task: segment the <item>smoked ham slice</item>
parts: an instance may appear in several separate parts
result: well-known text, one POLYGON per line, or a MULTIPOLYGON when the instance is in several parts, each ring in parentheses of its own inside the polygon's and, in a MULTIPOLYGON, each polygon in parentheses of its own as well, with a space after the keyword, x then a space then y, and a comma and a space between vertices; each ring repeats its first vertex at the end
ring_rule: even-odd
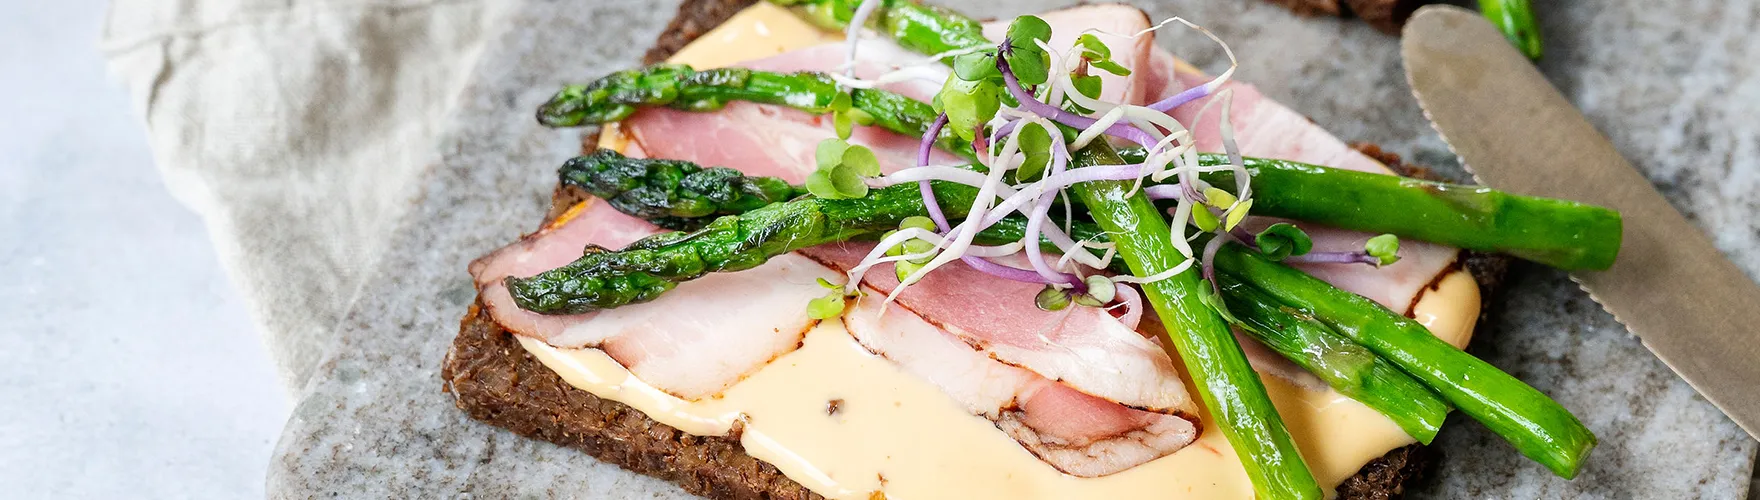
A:
MULTIPOLYGON (((935 271, 887 305, 881 299, 897 285, 888 265, 871 270, 862 287, 869 295, 852 301, 841 320, 860 345, 937 386, 975 415, 982 416, 1045 462, 1069 474, 1088 477, 1112 474, 1171 453, 1191 443, 1200 431, 1196 407, 1166 351, 1103 309, 1077 307, 1049 313, 1032 305, 1039 286, 991 278, 956 262, 935 271)), ((804 314, 807 301, 826 293, 815 280, 841 281, 840 272, 860 260, 868 245, 853 243, 816 248, 737 273, 717 273, 682 285, 653 302, 578 316, 544 316, 517 309, 500 281, 507 276, 527 276, 568 263, 590 244, 615 249, 656 229, 590 201, 550 227, 472 263, 471 270, 489 314, 510 331, 560 347, 599 347, 647 383, 686 399, 711 396, 794 348, 814 322, 804 314)), ((713 114, 646 108, 619 125, 632 142, 627 154, 685 160, 801 182, 813 167, 817 142, 835 136, 830 119, 779 107, 736 102, 713 114)), ((1171 55, 1153 46, 1153 35, 1126 38, 1150 26, 1142 11, 1121 4, 1078 7, 1040 15, 1054 27, 1053 49, 1064 49, 1087 28, 1102 30, 1115 60, 1135 70, 1129 78, 1104 75, 1106 99, 1142 104, 1209 79, 1179 66, 1171 55)), ((1244 154, 1378 172, 1386 170, 1289 109, 1261 96, 1249 85, 1231 84, 1236 94, 1231 118, 1244 154)), ((1309 266, 1316 276, 1400 310, 1456 257, 1453 249, 1403 241, 1402 262, 1379 270, 1365 266, 1309 266)), ((850 141, 873 148, 887 172, 914 166, 918 138, 897 136, 873 127, 858 127, 850 141)), ((846 46, 831 43, 748 63, 753 69, 837 71, 846 46)), ((884 40, 864 40, 856 75, 871 78, 922 58, 884 40)), ((1310 226, 1316 250, 1354 250, 1371 235, 1310 226)), ((937 65, 914 79, 888 84, 885 88, 927 101, 948 70, 937 65)), ((1205 117, 1196 124, 1199 150, 1221 151, 1215 117, 1205 117)), ((1174 115, 1189 125, 1201 102, 1178 108, 1174 115)), ((964 163, 956 156, 936 151, 931 164, 964 163)), ((999 36, 1004 22, 987 24, 985 33, 999 36)))
MULTIPOLYGON (((974 413, 985 417, 1038 456, 1063 471, 1088 476, 1113 473, 1176 451, 1196 438, 1196 408, 1164 350, 1103 310, 1077 307, 1050 314, 1033 306, 1036 285, 999 281, 955 263, 939 271, 905 294, 882 322, 878 299, 897 285, 886 268, 876 269, 866 288, 878 295, 856 302, 844 317, 853 335, 872 351, 898 362, 901 367, 940 386, 974 413)), ((812 165, 817 142, 835 136, 828 119, 774 106, 732 103, 710 115, 645 108, 622 124, 640 150, 649 155, 737 168, 747 172, 783 164, 812 165)), ((777 71, 832 70, 843 62, 845 45, 832 43, 747 63, 747 67, 777 71)), ((850 139, 874 149, 887 172, 915 165, 916 140, 865 127, 850 139)), ((887 41, 863 41, 856 75, 872 79, 897 66, 923 60, 887 41)), ((845 269, 860 260, 861 245, 837 245, 808 251, 821 262, 845 269)), ((940 67, 933 78, 887 84, 885 88, 927 101, 947 72, 940 67)), ((1135 9, 1106 6, 1092 9, 1136 16, 1107 29, 1134 33, 1148 26, 1146 18, 1135 9)), ((1116 38, 1124 43, 1114 51, 1120 61, 1147 60, 1148 41, 1116 38)), ((958 157, 936 151, 931 164, 964 163, 958 157)), ((1081 28, 1065 25, 1067 35, 1052 41, 1068 47, 1081 28)), ((1050 16, 1050 20, 1093 18, 1077 10, 1050 16)), ((1132 78, 1113 88, 1144 88, 1132 78)), ((1112 89, 1108 98, 1124 99, 1112 89)))
MULTIPOLYGON (((1196 409, 1164 349, 1112 315, 1108 309, 1072 306, 1056 312, 1037 309, 1033 300, 1041 285, 999 279, 955 261, 934 271, 898 295, 892 307, 905 309, 994 361, 1027 369, 1086 393, 1132 407, 1195 418, 1196 409)), ((810 248, 801 252, 831 267, 848 271, 872 248, 872 244, 854 242, 810 248)), ((863 301, 881 301, 899 285, 891 264, 882 264, 868 270, 863 283, 872 293, 863 301)), ((1140 302, 1118 306, 1141 309, 1140 302)), ((1004 262, 1009 265, 1024 266, 1025 262, 1004 262)))
MULTIPOLYGON (((1251 85, 1232 80, 1223 87, 1234 90, 1229 114, 1236 142, 1243 156, 1273 158, 1366 172, 1392 174, 1386 167, 1328 133, 1306 117, 1266 97, 1251 85)), ((1458 249, 1415 240, 1401 240, 1400 261, 1378 269, 1360 264, 1302 264, 1297 267, 1342 289, 1373 299, 1397 312, 1406 312, 1424 287, 1452 266, 1458 256, 1458 249)), ((1178 61, 1172 54, 1158 47, 1152 50, 1145 85, 1152 96, 1168 96, 1209 81, 1212 77, 1178 61)), ((1198 151, 1223 152, 1220 130, 1221 103, 1214 104, 1200 117, 1199 112, 1212 98, 1203 98, 1174 109, 1170 114, 1193 130, 1198 151)), ((1359 251, 1373 234, 1340 229, 1290 220, 1305 230, 1314 241, 1313 252, 1359 251)), ((1255 217, 1246 224, 1249 229, 1260 229, 1276 221, 1255 217)))
POLYGON ((854 301, 842 317, 847 329, 864 347, 898 364, 901 368, 940 387, 967 410, 994 421, 997 427, 1049 464, 1066 473, 1084 477, 1096 477, 1122 471, 1185 447, 1196 439, 1198 429, 1191 417, 1136 409, 1081 392, 1029 370, 995 360, 916 313, 900 306, 883 307, 880 291, 870 288, 870 298, 854 301))
POLYGON ((615 249, 658 230, 645 222, 618 212, 603 202, 592 200, 574 208, 557 223, 470 264, 483 306, 497 323, 517 334, 565 348, 595 347, 601 349, 647 383, 683 399, 697 399, 718 393, 777 358, 798 348, 807 330, 818 322, 805 315, 806 302, 825 293, 817 279, 841 280, 841 275, 796 254, 780 256, 756 268, 736 273, 717 273, 684 283, 655 301, 581 315, 549 316, 518 309, 501 280, 509 276, 526 277, 573 262, 588 244, 615 249))
MULTIPOLYGON (((1150 79, 1135 73, 1139 69, 1149 67, 1154 38, 1153 33, 1131 39, 1130 37, 1150 27, 1151 23, 1146 13, 1137 7, 1116 3, 1074 7, 1036 14, 1053 28, 1047 45, 1058 51, 1060 56, 1072 46, 1077 38, 1085 33, 1091 33, 1111 50, 1113 61, 1133 71, 1132 75, 1122 76, 1091 69, 1090 74, 1098 75, 1102 82, 1101 101, 1142 104, 1148 96, 1154 95, 1150 79)), ((983 23, 983 34, 987 38, 1000 43, 1006 33, 1012 18, 983 23)))
MULTIPOLYGON (((820 141, 837 137, 831 117, 811 114, 790 108, 735 101, 711 114, 662 108, 643 109, 620 124, 644 154, 654 158, 685 159, 704 165, 734 168, 750 174, 769 175, 760 173, 783 165, 799 167, 795 175, 778 175, 792 182, 800 183, 816 164, 814 153, 820 141)), ((890 172, 915 166, 919 138, 902 136, 874 126, 856 126, 848 142, 869 147, 877 155, 883 171, 890 172)), ((847 47, 841 42, 810 47, 741 64, 752 69, 782 72, 833 70, 844 63, 847 47)), ((857 76, 874 78, 897 67, 918 63, 925 57, 908 52, 889 40, 869 39, 860 43, 857 76)), ((944 65, 919 66, 910 74, 923 77, 887 84, 881 88, 927 102, 940 87, 949 71, 944 65)), ((937 149, 931 156, 931 165, 953 165, 969 163, 961 158, 937 149)))

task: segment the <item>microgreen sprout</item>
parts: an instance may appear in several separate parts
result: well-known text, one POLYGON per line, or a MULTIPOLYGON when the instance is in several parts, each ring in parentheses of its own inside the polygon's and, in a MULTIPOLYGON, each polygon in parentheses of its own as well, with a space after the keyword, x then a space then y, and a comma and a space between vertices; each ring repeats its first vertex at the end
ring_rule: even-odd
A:
MULTIPOLYGON (((809 191, 843 197, 903 182, 918 182, 932 222, 920 221, 883 236, 881 246, 850 272, 853 281, 874 264, 892 262, 901 284, 889 294, 888 301, 939 266, 959 259, 974 269, 1006 279, 1049 285, 1035 302, 1049 310, 1073 304, 1096 306, 1114 301, 1118 282, 1141 283, 1163 279, 1199 263, 1184 229, 1189 223, 1204 232, 1228 233, 1240 225, 1253 207, 1244 174, 1232 193, 1197 181, 1198 163, 1192 130, 1159 108, 1102 101, 1105 85, 1101 73, 1124 76, 1132 70, 1113 58, 1113 50, 1095 33, 1082 33, 1064 53, 1050 47, 1050 25, 1036 16, 1020 16, 1011 23, 1003 41, 995 46, 963 49, 947 58, 953 68, 931 102, 939 115, 923 137, 916 166, 876 179, 865 158, 846 158, 854 147, 831 143, 822 147, 819 170, 808 180, 809 191), (1079 183, 1102 180, 1134 181, 1133 192, 1148 179, 1158 181, 1178 175, 1181 183, 1153 187, 1150 194, 1176 198, 1174 245, 1189 261, 1156 276, 1108 278, 1073 267, 1104 268, 1110 258, 1100 258, 1067 236, 1067 229, 1046 223, 1058 199, 1068 200, 1065 190, 1079 183), (1141 144, 1147 151, 1145 163, 1067 170, 1070 152, 1106 135, 1141 144), (1017 268, 991 261, 1004 248, 973 245, 973 236, 1015 211, 1027 216, 1026 235, 1011 246, 1025 250, 1031 269, 1017 268), (971 141, 982 171, 928 165, 930 148, 944 127, 952 127, 952 134, 971 141), (952 182, 980 188, 964 221, 945 221, 928 181, 952 182), (1054 244, 1063 255, 1048 259, 1038 250, 1041 239, 1054 244)), ((1224 144, 1235 154, 1232 136, 1225 133, 1224 144)), ((847 107, 833 102, 833 110, 847 107)))
POLYGON ((1399 247, 1399 239, 1394 234, 1383 234, 1369 239, 1365 244, 1364 251, 1370 256, 1378 259, 1377 266, 1383 266, 1392 264, 1400 260, 1397 254, 1399 247))
POLYGON ((852 297, 861 295, 859 291, 853 293, 846 293, 843 286, 832 283, 822 278, 818 278, 818 285, 831 290, 828 294, 808 301, 807 312, 809 317, 818 320, 826 320, 839 317, 846 308, 847 300, 852 297))
POLYGON ((1324 252, 1313 252, 1302 255, 1291 255, 1281 260, 1287 263, 1363 264, 1379 267, 1393 264, 1399 260, 1398 252, 1399 242, 1397 236, 1390 234, 1384 234, 1367 239, 1362 251, 1324 252))
POLYGON ((1073 299, 1077 304, 1093 307, 1101 307, 1111 302, 1117 296, 1116 284, 1103 276, 1094 275, 1084 279, 1085 291, 1077 294, 1073 299))
POLYGON ((1048 285, 1035 296, 1035 305, 1042 310, 1051 311, 1061 310, 1072 304, 1090 307, 1106 307, 1126 294, 1135 290, 1120 290, 1126 287, 1104 276, 1092 275, 1080 281, 1080 287, 1059 286, 1055 284, 1048 285))
POLYGON ((854 77, 855 65, 861 32, 868 19, 885 0, 864 0, 854 12, 845 31, 846 42, 845 77, 854 77))
POLYGON ((1253 237, 1253 241, 1260 252, 1272 261, 1280 261, 1288 257, 1307 254, 1312 248, 1312 240, 1307 234, 1295 225, 1284 222, 1279 222, 1271 225, 1253 237))
POLYGON ((1119 76, 1127 76, 1131 74, 1131 70, 1111 60, 1111 50, 1092 33, 1085 33, 1077 38, 1077 46, 1081 48, 1083 52, 1082 58, 1092 67, 1119 76))
MULTIPOLYGON (((892 247, 887 250, 886 255, 900 257, 904 259, 894 262, 894 271, 901 282, 907 277, 915 272, 930 261, 936 248, 936 244, 921 238, 912 238, 892 247)), ((932 233, 937 229, 935 222, 927 217, 913 216, 900 221, 899 229, 885 233, 881 238, 886 239, 904 230, 916 229, 932 233)))
POLYGON ((1072 302, 1072 298, 1067 290, 1058 288, 1051 286, 1047 286, 1035 296, 1035 304, 1039 309, 1047 311, 1058 311, 1068 307, 1072 302))
POLYGON ((1052 159, 1052 141, 1050 135, 1040 123, 1028 123, 1021 126, 1020 135, 1021 150, 1024 155, 1023 161, 1016 171, 1017 181, 1024 181, 1043 176, 1052 159))
POLYGON ((839 139, 847 140, 852 134, 854 125, 873 125, 874 117, 863 110, 852 107, 852 99, 848 92, 839 92, 833 99, 830 107, 833 113, 834 127, 839 139))
POLYGON ((1237 324, 1241 322, 1227 308, 1223 298, 1214 283, 1214 278, 1206 278, 1203 286, 1199 287, 1197 295, 1202 303, 1218 313, 1224 320, 1231 324, 1237 324))
POLYGON ((815 154, 817 169, 808 176, 805 184, 810 193, 821 198, 834 199, 860 198, 866 196, 869 189, 865 178, 877 176, 881 173, 877 157, 869 148, 833 138, 822 141, 817 147, 815 154))
POLYGON ((1211 210, 1209 206, 1206 204, 1195 208, 1191 212, 1192 225, 1204 232, 1214 232, 1222 224, 1218 218, 1211 210))
POLYGON ((974 81, 962 79, 957 75, 950 75, 944 86, 932 99, 933 109, 948 116, 948 124, 956 134, 963 139, 970 141, 976 138, 975 132, 980 126, 994 118, 1000 106, 996 85, 987 79, 974 81))
POLYGON ((1004 42, 1000 48, 1000 54, 1018 79, 1025 85, 1040 85, 1048 80, 1049 56, 1039 43, 1049 40, 1052 28, 1042 19, 1028 14, 1016 18, 1009 26, 1004 42))

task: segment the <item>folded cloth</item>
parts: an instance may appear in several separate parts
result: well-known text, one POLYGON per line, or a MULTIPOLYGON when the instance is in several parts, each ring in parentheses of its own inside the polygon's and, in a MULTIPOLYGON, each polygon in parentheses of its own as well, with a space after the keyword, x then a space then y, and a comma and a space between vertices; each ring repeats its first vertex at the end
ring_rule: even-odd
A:
POLYGON ((421 168, 438 160, 438 131, 492 30, 514 1, 482 0, 116 0, 111 6, 99 43, 113 75, 127 84, 135 110, 145 121, 156 162, 172 195, 204 218, 223 265, 244 296, 290 394, 298 392, 313 372, 364 279, 384 249, 384 234, 415 194, 412 179, 421 168))

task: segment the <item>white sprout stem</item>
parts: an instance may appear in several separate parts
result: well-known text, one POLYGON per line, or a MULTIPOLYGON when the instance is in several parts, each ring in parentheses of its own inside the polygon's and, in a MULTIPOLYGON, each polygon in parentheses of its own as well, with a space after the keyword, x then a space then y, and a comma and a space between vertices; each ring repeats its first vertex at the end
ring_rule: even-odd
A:
POLYGON ((1177 21, 1200 32, 1217 44, 1223 49, 1230 62, 1229 68, 1216 77, 1202 85, 1197 86, 1152 104, 1149 107, 1162 111, 1168 111, 1174 108, 1211 94, 1215 92, 1228 82, 1238 67, 1238 61, 1231 48, 1212 32, 1207 29, 1181 18, 1176 17, 1165 21, 1143 32, 1155 30, 1171 21, 1177 21))
POLYGON ((1234 130, 1231 122, 1233 89, 1228 89, 1221 92, 1223 102, 1220 115, 1219 130, 1226 153, 1237 184, 1237 203, 1244 202, 1251 197, 1250 181, 1251 177, 1245 168, 1241 153, 1234 136, 1234 130))
MULTIPOLYGON (((1088 145, 1091 141, 1108 132, 1109 128, 1124 118, 1125 108, 1119 107, 1108 111, 1081 132, 1069 146, 1075 149, 1080 149, 1088 145)), ((1152 147, 1153 142, 1139 143, 1145 147, 1152 147)), ((1153 138, 1144 131, 1145 138, 1153 138)))
MULTIPOLYGON (((974 225, 976 221, 981 221, 987 212, 998 188, 1006 188, 1001 181, 1006 169, 996 161, 1000 158, 1011 158, 1018 150, 1019 134, 1009 135, 999 155, 992 156, 986 155, 991 166, 985 180, 967 213, 967 220, 954 229, 974 225)), ((900 285, 888 294, 886 301, 891 303, 904 290, 937 268, 961 257, 979 231, 975 230, 959 231, 955 241, 928 263, 923 266, 901 281, 900 285)), ((951 230, 949 236, 954 234, 951 230)))
POLYGON ((848 74, 853 72, 853 67, 846 70, 846 74, 830 74, 826 75, 836 83, 848 88, 869 89, 877 88, 883 85, 914 80, 920 80, 938 82, 945 78, 945 72, 933 67, 915 66, 907 66, 886 72, 872 79, 857 78, 848 74))
MULTIPOLYGON (((1049 46, 1046 40, 1034 40, 1036 44, 1046 53, 1051 60, 1047 68, 1052 68, 1052 74, 1057 75, 1061 79, 1068 79, 1068 73, 1075 69, 1068 66, 1070 60, 1077 60, 1056 51, 1049 46)), ((1066 89, 1073 89, 1073 82, 1068 87, 1058 84, 1057 80, 1053 80, 1053 84, 1045 87, 1045 102, 1055 104, 1060 102, 1066 95, 1066 89)), ((1067 95, 1073 98, 1078 96, 1084 98, 1079 92, 1067 92, 1067 95)), ((1098 109, 1093 107, 1083 106, 1089 109, 1098 109)))
POLYGON ((1012 212, 1020 209, 1024 215, 1032 215, 1023 209, 1027 204, 1040 198, 1081 182, 1116 180, 1129 180, 1140 176, 1140 165, 1119 165, 1115 166, 1095 166, 1073 171, 1065 171, 1056 173, 1043 180, 1027 185, 1014 195, 1006 198, 987 215, 978 229, 983 229, 995 224, 1012 212))
MULTIPOLYGON (((1002 72, 1006 88, 1022 107, 1030 112, 1072 127, 1086 128, 1094 124, 1095 119, 1067 111, 1039 100, 1023 88, 1011 70, 999 61, 998 67, 1002 72)), ((1147 146, 1154 143, 1156 140, 1140 129, 1119 125, 1107 128, 1111 134, 1147 146)))
POLYGON ((1111 256, 1110 251, 1105 257, 1096 257, 1084 250, 1084 246, 1098 246, 1075 241, 1063 231, 1055 227, 1042 228, 1042 236, 1058 248, 1064 254, 1059 260, 1059 268, 1067 267, 1067 261, 1072 260, 1095 269, 1103 269, 1110 266, 1111 256))
MULTIPOLYGON (((1053 284, 1069 284, 1071 275, 1060 272, 1071 260, 1096 268, 1106 268, 1116 253, 1116 246, 1073 241, 1065 228, 1046 224, 1051 206, 1060 196, 1068 206, 1067 187, 1094 180, 1135 180, 1132 191, 1142 188, 1144 176, 1158 182, 1178 175, 1180 183, 1146 187, 1152 198, 1177 198, 1170 242, 1187 258, 1175 267, 1149 277, 1119 276, 1111 279, 1119 283, 1147 283, 1179 274, 1194 265, 1208 265, 1218 246, 1220 236, 1195 257, 1186 230, 1192 212, 1205 202, 1197 190, 1208 185, 1195 178, 1201 172, 1232 170, 1237 180, 1237 206, 1250 196, 1250 176, 1245 172, 1231 122, 1232 89, 1223 89, 1239 65, 1231 49, 1209 30, 1180 18, 1173 18, 1129 36, 1134 39, 1177 21, 1201 32, 1223 48, 1231 67, 1213 80, 1148 106, 1110 103, 1076 92, 1071 67, 1082 59, 1079 46, 1064 52, 1053 51, 1044 41, 1037 41, 1050 57, 1052 80, 1040 90, 1044 100, 1023 88, 1007 66, 1000 64, 1008 91, 1021 103, 1020 107, 1002 110, 993 121, 989 144, 1003 141, 1000 150, 983 149, 979 153, 989 170, 983 173, 959 167, 921 165, 870 181, 870 186, 883 187, 908 182, 944 181, 979 188, 964 221, 952 228, 941 225, 942 234, 915 228, 899 231, 883 240, 857 267, 851 269, 852 285, 860 282, 860 276, 875 264, 935 257, 903 280, 885 299, 894 301, 902 291, 942 265, 961 258, 973 265, 991 263, 985 259, 1025 251, 1033 271, 1008 267, 1023 280, 1036 275, 1053 284), (1001 182, 1006 172, 1018 165, 1021 124, 1030 121, 1054 129, 1047 120, 1082 129, 1076 139, 1065 145, 1061 134, 1053 134, 1053 163, 1039 181, 1012 187, 1001 182), (1210 95, 1215 97, 1196 115, 1201 117, 1215 101, 1222 101, 1221 137, 1230 165, 1200 167, 1195 146, 1195 132, 1167 113, 1173 107, 1210 95), (1122 137, 1148 148, 1145 162, 1128 171, 1068 170, 1068 153, 1104 135, 1122 137), (1019 241, 999 246, 973 245, 975 235, 1016 211, 1028 216, 1026 232, 1019 241), (935 250, 914 255, 885 256, 885 252, 914 238, 933 243, 935 250), (1041 237, 1063 252, 1054 266, 1045 261, 1041 237), (1060 104, 1066 100, 1098 114, 1092 117, 1065 111, 1060 104), (1098 258, 1087 248, 1107 250, 1098 258)), ((934 78, 929 68, 898 68, 872 80, 854 79, 856 40, 865 21, 881 1, 864 0, 851 22, 844 77, 831 77, 844 87, 867 88, 905 80, 934 78)), ((970 46, 930 57, 925 64, 985 48, 970 46)))
MULTIPOLYGON (((983 187, 987 181, 986 175, 978 172, 958 167, 946 166, 926 166, 906 169, 870 182, 870 187, 881 188, 898 184, 923 181, 941 181, 957 183, 973 187, 983 187)), ((1067 229, 1059 230, 1055 227, 1042 228, 1042 236, 1067 254, 1075 248, 1076 242, 1067 236, 1067 229)), ((1021 192, 999 183, 994 186, 996 196, 1004 197, 1004 203, 1011 207, 1018 207, 1024 204, 1024 200, 1010 204, 1008 200, 1016 199, 1021 192)), ((1084 265, 1099 268, 1107 266, 1090 255, 1085 257, 1079 255, 1073 258, 1084 265)), ((992 213, 1006 213, 1013 210, 1003 211, 1004 205, 998 205, 996 209, 991 209, 992 213)), ((986 228, 995 223, 999 218, 982 225, 986 228)), ((1031 184, 1023 189, 1033 189, 1031 184)))
POLYGON ((1235 137, 1231 119, 1232 107, 1233 89, 1225 89, 1203 105, 1195 116, 1194 122, 1206 114, 1214 104, 1219 106, 1218 132, 1229 162, 1226 168, 1232 171, 1236 184, 1236 205, 1243 203, 1251 197, 1250 176, 1246 169, 1235 137))
POLYGON ((1139 277, 1127 274, 1119 275, 1109 278, 1116 283, 1123 283, 1142 284, 1155 282, 1170 278, 1187 270, 1194 264, 1195 260, 1189 257, 1180 263, 1162 272, 1146 277, 1139 277))
MULTIPOLYGON (((1042 250, 1038 244, 1044 223, 1053 201, 1062 189, 1041 193, 1032 213, 1028 215, 1028 221, 1022 242, 1029 262, 1039 274, 1054 283, 1074 284, 1076 280, 1072 276, 1056 271, 1045 262, 1042 250)), ((1041 183, 1049 182, 1050 178, 1063 174, 1069 161, 1069 155, 1060 133, 1051 134, 1053 142, 1051 146, 1053 157, 1048 176, 1041 183)), ((1040 125, 1054 131, 1054 126, 1041 122, 1040 125)))
POLYGON ((1171 233, 1170 243, 1188 259, 1194 256, 1189 240, 1186 237, 1186 230, 1194 205, 1194 200, 1186 196, 1180 196, 1173 214, 1171 224, 1171 233))
MULTIPOLYGON (((900 170, 892 174, 868 181, 869 186, 875 188, 883 188, 898 184, 926 181, 943 181, 975 187, 982 187, 985 183, 987 178, 986 174, 960 167, 952 166, 923 166, 900 170)), ((997 188, 1002 196, 1010 196, 1015 193, 1015 189, 1005 186, 997 188)))
POLYGON ((1114 281, 1116 291, 1121 307, 1125 308, 1124 314, 1118 318, 1120 322, 1133 329, 1138 326, 1142 318, 1143 300, 1141 294, 1134 287, 1114 281))
POLYGON ((1001 245, 991 246, 973 245, 967 249, 966 255, 976 257, 989 258, 1004 257, 1018 253, 1023 250, 1022 242, 1017 241, 1001 245))
MULTIPOLYGON (((845 285, 845 293, 854 293, 858 288, 867 270, 880 263, 889 249, 912 239, 924 238, 927 236, 940 237, 934 233, 920 228, 905 228, 881 239, 859 263, 847 272, 849 278, 845 285)), ((914 258, 928 257, 923 255, 914 258)))
POLYGON ((1218 286, 1214 278, 1214 258, 1221 245, 1227 242, 1231 237, 1227 232, 1218 228, 1220 232, 1206 244, 1203 250, 1201 259, 1202 267, 1201 276, 1212 284, 1213 289, 1219 290, 1218 286))
POLYGON ((1065 232, 1071 231, 1073 226, 1074 220, 1073 203, 1070 196, 1067 191, 1059 192, 1059 196, 1065 216, 1062 228, 1065 232))
MULTIPOLYGON (((995 144, 999 142, 1001 138, 1013 132, 1022 122, 1023 118, 1018 118, 1014 119, 1010 119, 998 127, 995 127, 990 137, 989 144, 995 144)), ((1048 131, 1053 129, 1047 128, 1048 131)))
POLYGON ((879 0, 864 0, 854 13, 846 29, 846 56, 844 72, 845 77, 854 78, 857 53, 861 31, 864 27, 867 19, 883 2, 879 0))
MULTIPOLYGON (((1116 245, 1110 242, 1096 243, 1090 240, 1085 240, 1078 242, 1072 242, 1067 246, 1060 246, 1064 254, 1058 259, 1058 268, 1067 267, 1069 260, 1075 260, 1095 269, 1104 269, 1110 267, 1112 260, 1116 254, 1116 245), (1095 257, 1085 250, 1091 248, 1105 250, 1100 257, 1095 257), (1096 263, 1082 262, 1084 257, 1096 263)), ((1047 231, 1047 239, 1052 239, 1050 231, 1055 229, 1047 231)), ((1068 236, 1062 236, 1067 240, 1068 236)))
MULTIPOLYGON (((908 228, 899 231, 883 239, 856 265, 847 272, 848 280, 845 286, 845 293, 854 293, 868 270, 877 265, 905 260, 915 260, 932 257, 949 241, 934 232, 918 228, 908 228), (929 242, 937 248, 925 252, 892 256, 884 255, 891 249, 913 239, 921 239, 929 242)), ((1014 242, 1005 245, 991 246, 972 245, 965 254, 976 257, 1002 257, 1021 252, 1021 242, 1014 242)))

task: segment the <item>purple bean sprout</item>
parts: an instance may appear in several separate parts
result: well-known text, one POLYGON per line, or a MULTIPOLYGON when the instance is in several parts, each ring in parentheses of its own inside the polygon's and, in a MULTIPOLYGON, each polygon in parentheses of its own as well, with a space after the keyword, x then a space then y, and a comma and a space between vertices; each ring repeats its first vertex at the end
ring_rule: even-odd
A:
MULTIPOLYGON (((940 113, 924 135, 918 150, 917 167, 927 166, 934 146, 935 140, 948 122, 946 113, 940 113)), ((947 218, 941 209, 934 194, 930 181, 924 180, 919 183, 920 192, 924 200, 925 208, 931 218, 937 225, 939 232, 947 232, 950 228, 947 218)))
POLYGON ((1369 254, 1365 251, 1346 251, 1344 252, 1311 252, 1303 255, 1286 257, 1282 262, 1287 263, 1320 264, 1364 264, 1374 266, 1379 266, 1380 259, 1369 254))

